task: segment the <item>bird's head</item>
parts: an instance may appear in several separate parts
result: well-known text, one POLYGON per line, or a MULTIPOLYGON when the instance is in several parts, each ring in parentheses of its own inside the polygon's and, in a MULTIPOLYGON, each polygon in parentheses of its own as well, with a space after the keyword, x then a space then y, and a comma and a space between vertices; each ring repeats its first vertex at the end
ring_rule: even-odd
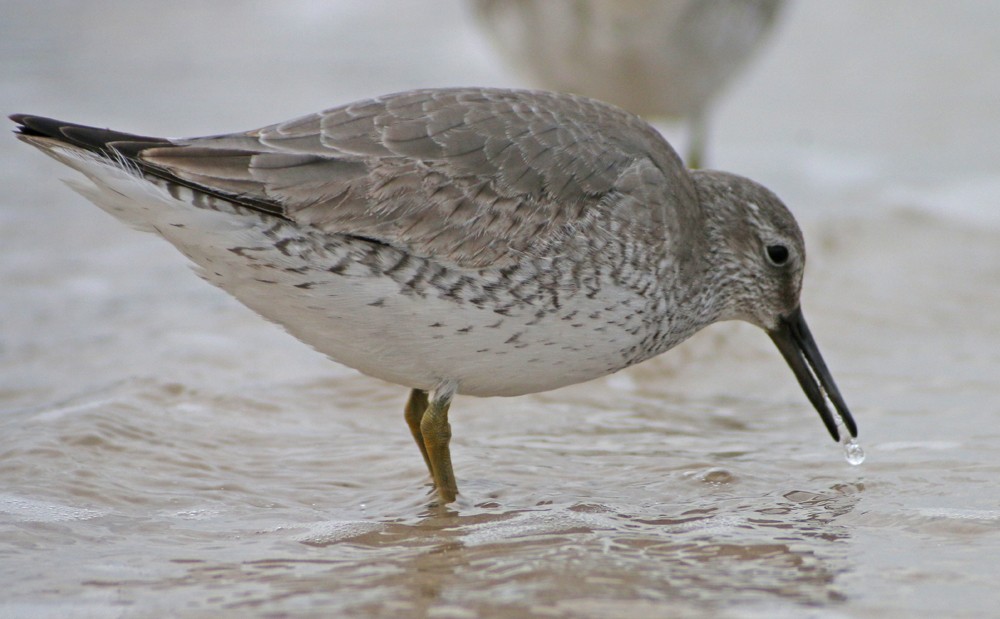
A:
POLYGON ((857 436, 856 425, 808 328, 800 307, 800 295, 805 262, 805 248, 802 234, 792 214, 774 193, 751 180, 728 173, 707 170, 693 172, 708 236, 704 270, 715 297, 720 299, 719 320, 743 320, 754 324, 767 332, 787 362, 833 438, 839 440, 838 424, 826 403, 829 398, 851 436, 857 436))

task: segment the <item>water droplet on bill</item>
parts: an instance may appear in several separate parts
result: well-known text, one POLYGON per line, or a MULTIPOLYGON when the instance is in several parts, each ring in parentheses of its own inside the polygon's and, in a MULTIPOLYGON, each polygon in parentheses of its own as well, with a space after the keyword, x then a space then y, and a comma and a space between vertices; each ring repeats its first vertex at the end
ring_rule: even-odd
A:
POLYGON ((865 459, 865 452, 855 438, 851 437, 848 437, 842 441, 845 457, 848 463, 853 466, 857 466, 863 463, 865 459))

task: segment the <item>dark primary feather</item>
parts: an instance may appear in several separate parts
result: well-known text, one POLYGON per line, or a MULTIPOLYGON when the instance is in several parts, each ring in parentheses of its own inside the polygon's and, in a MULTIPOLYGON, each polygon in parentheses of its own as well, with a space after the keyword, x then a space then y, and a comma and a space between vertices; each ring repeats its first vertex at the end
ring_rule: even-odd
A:
MULTIPOLYGON (((18 124, 16 131, 19 138, 27 142, 54 142, 79 148, 118 161, 125 160, 145 174, 185 186, 210 195, 234 202, 269 215, 283 217, 283 209, 278 205, 229 192, 207 185, 189 182, 143 160, 140 153, 153 148, 174 147, 173 142, 167 139, 126 133, 108 129, 102 129, 49 118, 24 114, 13 114, 8 117, 18 124)), ((48 146, 42 145, 42 151, 48 150, 48 146)), ((240 153, 245 157, 251 153, 240 153)))

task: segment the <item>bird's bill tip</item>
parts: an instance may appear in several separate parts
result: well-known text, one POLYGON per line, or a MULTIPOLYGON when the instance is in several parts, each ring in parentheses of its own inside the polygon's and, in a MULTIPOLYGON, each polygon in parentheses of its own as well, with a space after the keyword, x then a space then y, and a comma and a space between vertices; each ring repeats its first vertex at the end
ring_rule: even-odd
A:
POLYGON ((827 404, 827 399, 831 402, 844 426, 853 438, 858 433, 856 424, 834 380, 821 355, 799 307, 779 319, 778 324, 767 333, 771 338, 792 370, 806 395, 817 411, 830 434, 835 441, 841 440, 837 421, 827 404))

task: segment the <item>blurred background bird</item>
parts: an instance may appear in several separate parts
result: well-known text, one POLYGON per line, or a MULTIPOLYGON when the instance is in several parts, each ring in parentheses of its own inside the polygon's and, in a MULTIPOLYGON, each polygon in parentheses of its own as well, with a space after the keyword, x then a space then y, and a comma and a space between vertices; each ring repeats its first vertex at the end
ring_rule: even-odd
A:
POLYGON ((706 118, 713 101, 754 54, 773 27, 784 0, 473 0, 479 23, 488 31, 497 48, 536 87, 580 94, 607 101, 652 120, 680 120, 687 124, 688 142, 685 160, 692 169, 704 165, 707 136, 706 118))

